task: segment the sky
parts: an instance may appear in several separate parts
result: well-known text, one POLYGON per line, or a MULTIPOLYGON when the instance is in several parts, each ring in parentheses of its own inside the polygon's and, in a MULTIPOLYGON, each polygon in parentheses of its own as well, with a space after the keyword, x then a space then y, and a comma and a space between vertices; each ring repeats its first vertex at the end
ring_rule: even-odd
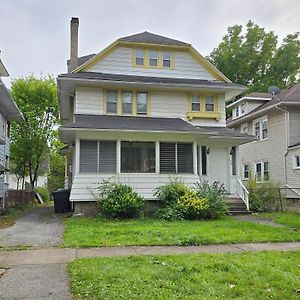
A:
POLYGON ((73 16, 79 18, 79 55, 81 56, 92 53, 97 53, 120 37, 146 31, 177 39, 192 44, 202 55, 206 56, 220 43, 222 38, 226 33, 228 27, 237 24, 245 25, 250 19, 268 31, 274 31, 279 37, 280 42, 287 34, 300 31, 300 0, 173 0, 32 0, 0 0, 0 57, 12 77, 4 81, 9 85, 11 79, 28 76, 32 73, 37 76, 51 74, 55 76, 66 72, 66 61, 69 57, 70 29, 70 20, 73 16))

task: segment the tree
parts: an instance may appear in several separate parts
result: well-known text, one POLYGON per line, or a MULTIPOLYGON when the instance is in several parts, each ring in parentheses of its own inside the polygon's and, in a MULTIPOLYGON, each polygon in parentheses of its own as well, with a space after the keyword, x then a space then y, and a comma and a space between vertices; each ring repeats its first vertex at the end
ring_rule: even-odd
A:
POLYGON ((53 127, 58 123, 58 106, 56 84, 54 79, 50 76, 42 78, 36 78, 32 75, 25 78, 17 79, 12 82, 12 94, 24 117, 24 121, 14 124, 12 127, 11 142, 12 140, 12 151, 11 156, 13 157, 14 163, 21 170, 20 165, 23 165, 25 171, 24 173, 28 172, 30 179, 30 183, 33 189, 37 180, 42 164, 47 156, 53 135, 53 127))
POLYGON ((242 25, 235 25, 228 28, 228 32, 223 38, 221 43, 213 50, 208 58, 212 63, 232 81, 247 86, 248 88, 247 92, 255 91, 264 92, 271 85, 276 85, 283 89, 290 85, 294 84, 297 80, 300 68, 300 48, 299 33, 291 34, 284 39, 282 45, 277 48, 278 38, 272 31, 266 32, 264 28, 258 26, 251 21, 246 24, 246 30, 244 34, 242 25))
POLYGON ((64 165, 65 163, 64 156, 62 156, 60 152, 64 145, 59 139, 57 130, 53 132, 53 137, 50 149, 50 166, 49 171, 47 177, 47 187, 49 192, 51 193, 56 190, 64 187, 65 174, 64 173, 64 165))

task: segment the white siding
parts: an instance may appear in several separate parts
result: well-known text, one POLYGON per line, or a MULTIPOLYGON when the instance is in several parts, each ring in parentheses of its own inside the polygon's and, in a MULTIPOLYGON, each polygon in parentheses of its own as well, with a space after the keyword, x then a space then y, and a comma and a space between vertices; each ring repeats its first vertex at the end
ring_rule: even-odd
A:
POLYGON ((290 141, 290 145, 293 145, 300 142, 300 110, 296 108, 294 108, 290 110, 289 115, 289 119, 290 141))
POLYGON ((110 73, 115 74, 138 75, 145 76, 166 77, 185 78, 189 78, 211 80, 215 80, 215 78, 202 66, 187 52, 175 52, 175 69, 158 69, 152 68, 132 67, 132 48, 119 47, 102 59, 89 69, 86 71, 95 72, 110 73))
POLYGON ((103 91, 101 88, 81 87, 77 87, 76 89, 75 110, 75 114, 88 114, 99 115, 103 113, 103 91))

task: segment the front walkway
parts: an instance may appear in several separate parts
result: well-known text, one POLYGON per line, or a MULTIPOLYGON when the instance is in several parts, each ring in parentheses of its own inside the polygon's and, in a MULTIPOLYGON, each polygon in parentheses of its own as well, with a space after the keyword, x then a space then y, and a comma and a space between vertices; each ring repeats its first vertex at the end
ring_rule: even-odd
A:
POLYGON ((68 248, 64 249, 54 248, 45 248, 30 250, 0 251, 0 266, 4 267, 7 266, 34 265, 64 264, 68 263, 77 258, 100 257, 126 256, 135 255, 181 254, 204 253, 231 253, 256 251, 289 251, 300 250, 300 242, 282 242, 280 243, 256 243, 236 244, 214 245, 192 246, 145 246, 113 247, 91 248, 84 248, 78 249, 68 248))

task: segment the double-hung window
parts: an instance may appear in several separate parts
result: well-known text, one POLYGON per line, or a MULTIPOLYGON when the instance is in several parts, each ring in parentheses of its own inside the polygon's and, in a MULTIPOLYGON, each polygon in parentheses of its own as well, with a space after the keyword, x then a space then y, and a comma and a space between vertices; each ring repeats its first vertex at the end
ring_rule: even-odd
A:
POLYGON ((250 168, 249 164, 244 164, 243 167, 243 179, 249 179, 250 177, 250 168))
POLYGON ((268 138, 268 119, 266 118, 263 119, 255 120, 253 124, 254 124, 254 134, 259 140, 263 140, 268 138))
POLYGON ((133 94, 132 92, 124 91, 122 93, 122 113, 128 114, 132 114, 132 106, 133 94))
POLYGON ((192 107, 191 107, 193 112, 199 112, 200 110, 201 97, 197 95, 192 95, 191 98, 191 103, 192 107))
POLYGON ((143 49, 136 49, 135 52, 135 64, 138 66, 144 66, 145 62, 145 50, 143 49))
POLYGON ((163 61, 162 62, 162 66, 165 68, 170 68, 171 66, 171 53, 168 51, 163 51, 162 53, 162 57, 163 61))
POLYGON ((138 92, 137 91, 136 96, 137 114, 140 115, 147 114, 147 110, 148 94, 145 92, 138 92))
POLYGON ((243 102, 241 105, 241 115, 244 115, 245 113, 245 105, 243 102))
POLYGON ((111 90, 113 91, 107 91, 106 94, 106 109, 107 113, 117 113, 117 109, 118 95, 118 91, 114 90, 116 91, 111 90))
POLYGON ((266 161, 262 162, 256 163, 255 167, 256 175, 256 179, 258 182, 265 181, 269 181, 269 165, 268 161, 266 161))
POLYGON ((248 124, 245 124, 241 125, 241 133, 246 134, 248 134, 248 124))
POLYGON ((208 112, 213 112, 215 108, 214 105, 215 105, 214 102, 214 96, 205 96, 205 111, 208 112))
POLYGON ((236 118, 239 117, 239 106, 236 106, 235 109, 235 116, 236 118))
POLYGON ((193 143, 170 143, 160 142, 160 173, 193 173, 193 143))
POLYGON ((150 50, 149 53, 149 66, 153 67, 157 67, 158 65, 158 50, 150 50))

